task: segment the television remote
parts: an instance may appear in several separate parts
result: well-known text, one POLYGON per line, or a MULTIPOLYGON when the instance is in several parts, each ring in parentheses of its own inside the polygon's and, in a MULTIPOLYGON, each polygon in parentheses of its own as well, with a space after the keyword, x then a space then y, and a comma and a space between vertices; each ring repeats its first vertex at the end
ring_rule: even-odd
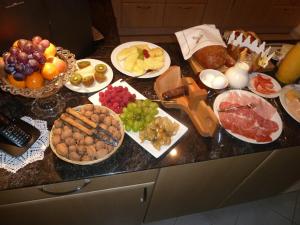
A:
POLYGON ((9 119, 2 114, 0 112, 0 134, 2 137, 15 145, 19 147, 23 147, 24 146, 30 141, 31 137, 32 136, 24 131, 24 130, 17 126, 17 124, 14 124, 14 121, 9 119))

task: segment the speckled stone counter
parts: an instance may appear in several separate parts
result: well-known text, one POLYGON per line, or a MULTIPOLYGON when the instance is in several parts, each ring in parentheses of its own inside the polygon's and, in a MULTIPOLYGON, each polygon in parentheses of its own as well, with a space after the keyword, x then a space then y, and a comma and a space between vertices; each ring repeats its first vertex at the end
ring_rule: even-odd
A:
MULTIPOLYGON (((188 131, 170 150, 176 148, 177 154, 173 155, 168 152, 157 159, 151 155, 133 140, 129 136, 125 135, 124 142, 116 153, 111 157, 103 162, 89 166, 78 166, 67 163, 57 158, 52 152, 50 147, 46 150, 44 159, 28 165, 19 170, 15 175, 0 168, 0 190, 3 190, 47 184, 87 178, 139 171, 151 169, 211 160, 278 149, 288 148, 298 146, 300 152, 300 139, 294 136, 300 132, 300 124, 295 121, 285 112, 278 99, 269 100, 277 109, 283 121, 283 131, 279 139, 269 144, 260 145, 250 144, 239 140, 233 137, 222 128, 218 129, 214 137, 210 138, 204 138, 200 136, 187 115, 183 111, 176 109, 163 109, 188 127, 188 131)), ((28 99, 18 96, 13 96, 8 93, 0 92, 0 107, 9 113, 19 116, 28 115, 34 117, 30 111, 30 105, 33 99, 28 99)), ((184 76, 192 75, 192 71, 188 63, 183 60, 178 44, 160 44, 170 55, 172 65, 180 65, 184 76)), ((156 98, 153 88, 154 79, 133 79, 129 81, 131 85, 145 96, 149 98, 156 98)), ((68 106, 73 106, 80 105, 88 102, 87 98, 93 94, 81 94, 73 92, 64 87, 60 90, 59 94, 65 97, 68 106)), ((115 46, 109 45, 102 46, 101 43, 95 52, 89 57, 102 60, 111 65, 110 54, 115 46)), ((114 81, 126 77, 112 67, 114 72, 114 81)), ((209 104, 213 104, 214 94, 208 100, 209 104)), ((49 130, 50 130, 54 119, 48 121, 49 130)))

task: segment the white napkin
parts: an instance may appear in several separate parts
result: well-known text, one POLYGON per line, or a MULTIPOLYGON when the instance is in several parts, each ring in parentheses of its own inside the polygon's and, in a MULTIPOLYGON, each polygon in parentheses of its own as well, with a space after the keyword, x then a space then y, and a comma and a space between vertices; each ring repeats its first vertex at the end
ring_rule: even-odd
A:
POLYGON ((180 46, 183 56, 185 60, 189 59, 196 51, 202 48, 212 45, 220 45, 226 47, 226 45, 223 40, 221 36, 220 31, 214 26, 216 25, 211 25, 203 24, 205 25, 201 25, 189 28, 175 33, 176 36, 180 46))

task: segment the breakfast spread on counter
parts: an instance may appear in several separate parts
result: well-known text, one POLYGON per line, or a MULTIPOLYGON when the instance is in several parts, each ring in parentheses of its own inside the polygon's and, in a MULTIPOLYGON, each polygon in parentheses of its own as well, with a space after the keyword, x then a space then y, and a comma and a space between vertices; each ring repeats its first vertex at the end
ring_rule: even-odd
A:
MULTIPOLYGON (((153 87, 158 99, 147 99, 140 93, 122 79, 110 84, 113 78, 113 71, 107 63, 94 59, 85 59, 77 60, 75 69, 65 86, 74 91, 82 93, 96 92, 88 98, 93 103, 66 109, 54 123, 50 136, 50 144, 55 154, 61 159, 74 164, 85 165, 100 162, 111 156, 121 146, 125 133, 156 158, 160 157, 185 134, 188 128, 160 108, 158 102, 166 108, 179 108, 186 112, 201 135, 212 137, 219 125, 235 138, 254 144, 266 144, 277 140, 281 135, 283 124, 279 110, 269 101, 278 97, 282 106, 291 117, 300 123, 300 85, 290 84, 283 87, 280 85, 295 82, 300 76, 299 56, 300 49, 299 44, 292 46, 281 61, 276 77, 264 73, 275 69, 271 60, 275 53, 253 32, 241 30, 228 31, 222 36, 214 25, 200 25, 176 33, 183 57, 187 60, 198 77, 189 77, 182 75, 179 67, 174 66, 170 67, 170 59, 168 53, 162 48, 149 42, 130 42, 122 44, 114 49, 111 55, 112 64, 123 74, 136 78, 152 78, 158 76, 153 87), (213 106, 207 105, 206 99, 215 96, 213 106)), ((47 80, 53 79, 67 69, 62 60, 55 56, 55 46, 48 41, 37 36, 30 41, 22 39, 15 42, 8 52, 4 53, 0 65, 6 71, 5 79, 16 88, 39 88, 47 84, 47 80)))

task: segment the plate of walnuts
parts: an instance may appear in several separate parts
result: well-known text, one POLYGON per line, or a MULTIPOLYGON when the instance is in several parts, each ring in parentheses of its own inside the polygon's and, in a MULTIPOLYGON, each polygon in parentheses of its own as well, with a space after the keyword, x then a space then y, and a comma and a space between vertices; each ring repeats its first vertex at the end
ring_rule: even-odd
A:
POLYGON ((70 163, 80 165, 89 165, 103 161, 115 153, 122 143, 124 136, 124 127, 118 115, 107 107, 101 106, 95 106, 92 104, 87 104, 85 105, 79 106, 72 108, 67 108, 65 113, 64 113, 55 121, 50 133, 50 146, 58 158, 70 163))

